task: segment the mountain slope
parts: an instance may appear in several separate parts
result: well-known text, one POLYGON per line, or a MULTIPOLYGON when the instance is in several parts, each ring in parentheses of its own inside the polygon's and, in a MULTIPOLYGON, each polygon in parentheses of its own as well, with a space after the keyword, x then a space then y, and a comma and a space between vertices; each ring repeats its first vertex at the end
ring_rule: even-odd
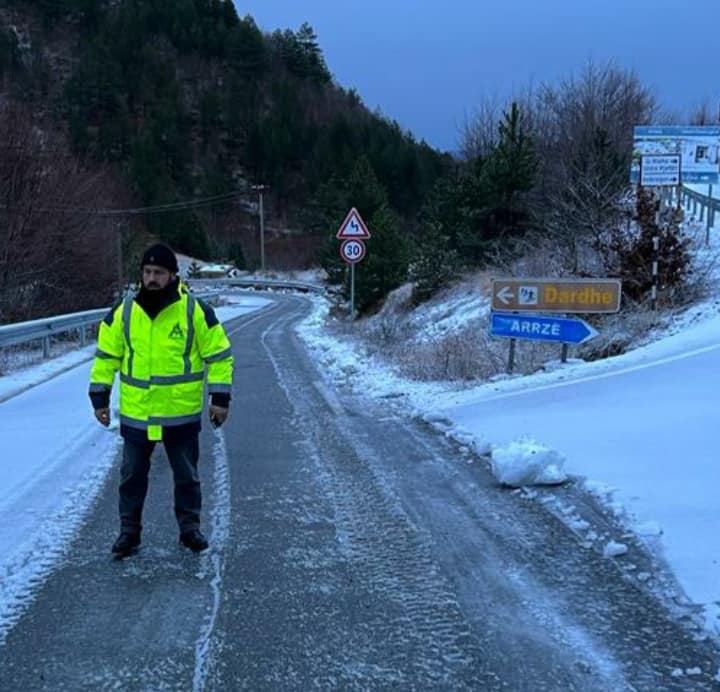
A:
MULTIPOLYGON (((246 191, 243 205, 229 203, 143 219, 148 230, 174 243, 178 249, 200 256, 218 254, 255 257, 255 195, 247 188, 255 182, 271 186, 265 204, 270 232, 293 228, 302 233, 301 211, 324 183, 339 186, 362 154, 367 156, 395 211, 411 220, 429 188, 449 161, 424 143, 418 143, 395 123, 368 111, 356 93, 335 84, 311 26, 263 34, 250 16, 239 19, 230 0, 124 0, 120 3, 85 0, 12 1, 0 13, 0 74, 5 95, 30 104, 43 126, 64 130, 73 154, 111 165, 127 184, 137 206, 153 206, 185 199, 246 191)), ((306 262, 316 243, 299 258, 306 262)))

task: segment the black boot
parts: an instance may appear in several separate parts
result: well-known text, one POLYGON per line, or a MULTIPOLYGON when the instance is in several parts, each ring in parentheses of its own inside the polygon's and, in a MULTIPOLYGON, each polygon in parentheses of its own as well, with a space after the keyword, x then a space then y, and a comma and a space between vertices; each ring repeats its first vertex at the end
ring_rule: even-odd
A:
POLYGON ((183 532, 180 535, 180 543, 194 552, 202 552, 208 548, 208 542, 202 533, 199 529, 191 529, 183 532))
POLYGON ((135 553, 141 542, 139 533, 122 532, 112 546, 112 553, 119 557, 125 557, 135 553))

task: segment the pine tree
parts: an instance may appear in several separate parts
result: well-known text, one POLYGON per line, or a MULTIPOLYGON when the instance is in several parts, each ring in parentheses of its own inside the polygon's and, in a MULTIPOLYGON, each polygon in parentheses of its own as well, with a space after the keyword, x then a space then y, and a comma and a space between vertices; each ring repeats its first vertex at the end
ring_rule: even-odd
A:
POLYGON ((486 184, 499 233, 509 230, 519 230, 516 226, 524 221, 526 213, 519 198, 521 194, 529 192, 533 186, 538 167, 538 162, 531 139, 526 130, 521 112, 517 103, 513 103, 509 112, 505 112, 502 120, 499 125, 499 143, 486 162, 483 170, 486 184))
POLYGON ((654 281, 652 270, 653 260, 658 260, 658 273, 657 282, 660 299, 671 298, 675 289, 683 283, 691 271, 690 240, 682 236, 680 227, 681 217, 673 210, 668 223, 662 227, 656 222, 656 208, 659 203, 650 190, 638 186, 636 204, 636 217, 638 232, 623 232, 620 227, 613 229, 604 243, 595 245, 606 260, 608 274, 620 277, 623 282, 623 294, 632 300, 640 302, 648 298, 654 281), (658 251, 655 250, 654 238, 658 238, 658 251))
POLYGON ((475 190, 476 202, 469 205, 469 218, 475 229, 473 236, 470 240, 474 262, 481 266, 485 264, 491 251, 505 238, 522 234, 529 228, 530 216, 526 195, 533 187, 538 166, 538 162, 531 139, 525 127, 520 109, 514 102, 509 112, 505 112, 499 126, 499 141, 496 147, 485 159, 479 158, 474 162, 474 169, 467 180, 475 190))
POLYGON ((408 241, 401 230, 400 220, 390 207, 386 191, 379 181, 367 157, 361 157, 348 177, 331 188, 325 186, 326 202, 333 206, 315 211, 326 219, 328 236, 321 261, 332 283, 344 282, 345 296, 349 297, 349 269, 339 256, 339 241, 335 236, 339 227, 350 208, 355 207, 368 225, 372 236, 367 242, 367 254, 364 260, 356 266, 356 308, 361 311, 371 307, 406 280, 410 256, 408 241))
POLYGON ((326 83, 330 81, 331 77, 318 42, 317 36, 311 25, 307 21, 301 25, 295 36, 302 50, 309 74, 313 79, 320 83, 326 83))
POLYGON ((371 215, 367 221, 372 236, 371 240, 366 241, 368 250, 365 259, 356 266, 355 279, 356 283, 355 296, 355 306, 360 311, 367 310, 380 302, 391 292, 407 280, 410 257, 410 249, 406 237, 402 232, 401 222, 397 214, 385 203, 371 215))
POLYGON ((264 37, 252 17, 247 16, 227 35, 225 49, 225 53, 233 69, 250 80, 257 80, 261 78, 266 66, 266 49, 264 37))
POLYGON ((470 217, 465 200, 466 193, 463 179, 446 177, 438 181, 429 196, 420 214, 422 222, 420 238, 410 264, 409 278, 414 282, 413 300, 417 304, 429 299, 434 293, 457 277, 463 264, 459 249, 466 251, 465 239, 474 237, 470 223, 470 217))
POLYGON ((443 287, 448 285, 459 277, 460 260, 457 252, 449 247, 448 237, 431 229, 422 239, 413 254, 409 268, 409 279, 414 283, 413 290, 413 301, 416 305, 428 300, 443 287))

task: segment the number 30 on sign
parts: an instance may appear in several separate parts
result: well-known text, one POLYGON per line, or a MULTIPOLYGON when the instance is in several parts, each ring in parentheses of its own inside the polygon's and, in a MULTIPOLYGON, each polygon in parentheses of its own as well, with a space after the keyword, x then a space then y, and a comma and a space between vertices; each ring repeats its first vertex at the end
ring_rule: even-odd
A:
POLYGON ((341 244, 340 251, 341 258, 348 264, 352 264, 360 262, 364 258, 366 251, 365 245, 361 240, 353 239, 346 240, 341 244))

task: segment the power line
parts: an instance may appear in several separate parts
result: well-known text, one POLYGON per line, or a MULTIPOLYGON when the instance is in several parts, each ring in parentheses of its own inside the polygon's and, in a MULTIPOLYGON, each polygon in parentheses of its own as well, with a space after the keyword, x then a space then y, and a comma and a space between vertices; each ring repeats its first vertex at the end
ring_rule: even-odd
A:
MULTIPOLYGON (((123 209, 99 209, 61 206, 53 207, 45 207, 34 210, 45 213, 63 213, 84 214, 109 217, 120 216, 134 216, 167 213, 197 209, 231 201, 241 195, 243 190, 209 197, 152 206, 123 209)), ((0 208, 7 208, 4 204, 0 208)))
POLYGON ((227 193, 210 197, 151 206, 126 209, 81 209, 61 208, 56 211, 93 213, 102 216, 130 216, 165 213, 195 209, 231 201, 241 195, 242 191, 234 191, 236 192, 227 193))

